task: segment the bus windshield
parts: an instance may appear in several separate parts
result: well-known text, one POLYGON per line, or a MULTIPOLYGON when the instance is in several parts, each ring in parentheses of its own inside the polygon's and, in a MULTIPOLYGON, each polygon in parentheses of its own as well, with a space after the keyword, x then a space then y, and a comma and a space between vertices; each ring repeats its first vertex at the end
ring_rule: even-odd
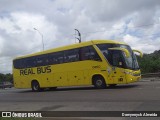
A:
POLYGON ((127 67, 134 70, 136 69, 140 69, 139 68, 138 62, 136 56, 130 47, 126 45, 119 45, 119 47, 127 49, 129 51, 130 55, 128 58, 124 56, 124 52, 123 54, 126 64, 127 67))
POLYGON ((139 65, 138 64, 137 59, 131 48, 127 45, 119 44, 99 44, 97 45, 98 47, 106 58, 109 63, 113 66, 125 68, 134 70, 139 69, 139 65), (119 50, 108 50, 108 48, 112 48, 114 47, 118 47, 127 49, 129 51, 130 55, 128 58, 126 57, 124 52, 119 50))

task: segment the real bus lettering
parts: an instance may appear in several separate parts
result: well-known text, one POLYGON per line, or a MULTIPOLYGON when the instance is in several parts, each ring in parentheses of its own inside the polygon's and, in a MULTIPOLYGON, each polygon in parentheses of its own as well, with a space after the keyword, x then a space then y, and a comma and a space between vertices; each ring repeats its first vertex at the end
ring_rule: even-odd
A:
MULTIPOLYGON (((44 67, 37 67, 37 72, 36 70, 37 74, 47 73, 51 73, 51 66, 46 66, 44 67)), ((34 71, 34 69, 30 68, 26 69, 21 69, 20 72, 20 76, 29 75, 36 74, 34 71)))
POLYGON ((28 74, 35 74, 32 68, 28 70, 28 74))
POLYGON ((25 75, 35 74, 35 73, 32 68, 27 68, 29 69, 21 69, 20 72, 20 76, 25 75))
POLYGON ((50 69, 51 66, 46 66, 44 67, 37 67, 37 74, 48 73, 52 72, 51 71, 51 67, 50 69))

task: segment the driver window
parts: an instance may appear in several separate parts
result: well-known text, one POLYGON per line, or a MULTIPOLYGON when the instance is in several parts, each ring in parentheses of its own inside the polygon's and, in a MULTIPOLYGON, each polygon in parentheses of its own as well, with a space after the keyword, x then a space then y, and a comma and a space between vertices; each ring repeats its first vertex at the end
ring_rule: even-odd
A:
POLYGON ((122 59, 120 51, 115 51, 117 50, 113 51, 112 52, 112 56, 113 62, 113 66, 120 66, 118 67, 122 66, 122 59))

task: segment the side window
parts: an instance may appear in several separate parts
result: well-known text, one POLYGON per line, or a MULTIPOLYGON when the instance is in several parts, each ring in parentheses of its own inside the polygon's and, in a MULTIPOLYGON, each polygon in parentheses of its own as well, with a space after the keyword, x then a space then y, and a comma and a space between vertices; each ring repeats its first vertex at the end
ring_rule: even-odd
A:
POLYGON ((72 50, 68 50, 64 51, 64 62, 67 62, 65 63, 70 62, 74 62, 79 61, 79 49, 70 49, 72 50))
POLYGON ((31 64, 32 61, 30 59, 26 58, 21 58, 23 59, 18 59, 13 61, 13 64, 16 69, 21 69, 29 67, 32 67, 31 64))
POLYGON ((14 60, 13 63, 15 68, 19 69, 33 67, 43 66, 45 65, 58 64, 72 62, 74 62, 82 60, 93 60, 100 61, 101 59, 97 53, 93 46, 85 46, 87 47, 78 48, 64 51, 52 53, 41 55, 25 58, 14 60))
POLYGON ((32 58, 32 62, 33 66, 31 67, 35 66, 33 67, 43 66, 47 64, 48 59, 47 54, 44 55, 36 56, 32 58))
POLYGON ((63 51, 61 52, 57 52, 49 54, 48 55, 47 59, 48 57, 47 62, 48 65, 55 64, 60 64, 64 62, 64 52, 63 51))
POLYGON ((94 46, 89 46, 81 48, 80 54, 81 58, 81 60, 93 60, 100 61, 101 60, 99 56, 93 47, 94 46))
POLYGON ((63 52, 58 52, 55 54, 55 58, 57 58, 57 63, 60 64, 64 62, 64 56, 63 52))
POLYGON ((101 51, 110 64, 112 64, 112 60, 111 51, 108 50, 108 48, 112 48, 114 46, 110 44, 99 44, 97 45, 98 47, 101 51))
POLYGON ((30 58, 28 58, 24 59, 26 63, 27 64, 23 64, 25 65, 24 68, 28 68, 36 66, 35 65, 33 61, 34 57, 30 58))
POLYGON ((26 59, 20 59, 20 69, 27 67, 26 66, 26 59))
POLYGON ((14 68, 19 69, 23 68, 24 63, 23 65, 22 62, 23 64, 23 59, 18 59, 13 61, 14 68))
POLYGON ((45 54, 45 55, 34 56, 32 57, 24 58, 16 60, 13 61, 14 67, 18 69, 20 69, 34 67, 42 66, 47 65, 49 64, 48 55, 49 54, 45 54))
POLYGON ((58 53, 52 53, 48 55, 48 58, 49 64, 58 64, 58 59, 56 58, 57 54, 58 53))
POLYGON ((90 60, 90 52, 88 46, 86 47, 82 47, 80 52, 81 60, 90 60))
POLYGON ((46 55, 42 55, 30 57, 22 59, 19 60, 20 68, 26 68, 35 67, 47 65, 49 64, 48 55, 49 54, 44 54, 46 55))
POLYGON ((101 59, 96 51, 93 46, 89 46, 90 56, 91 61, 92 60, 101 61, 101 59))

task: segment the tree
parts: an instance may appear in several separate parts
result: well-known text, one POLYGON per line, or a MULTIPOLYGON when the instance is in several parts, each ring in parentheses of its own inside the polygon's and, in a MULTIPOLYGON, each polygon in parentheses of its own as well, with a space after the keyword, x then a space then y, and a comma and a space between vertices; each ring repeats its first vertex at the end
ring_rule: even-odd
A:
POLYGON ((158 51, 156 51, 150 54, 144 54, 143 58, 137 57, 139 63, 140 69, 141 67, 142 74, 147 73, 151 73, 160 72, 160 50, 158 51))
POLYGON ((13 82, 13 75, 9 73, 8 74, 4 74, 0 73, 0 83, 5 82, 3 81, 8 82, 14 83, 13 82))

